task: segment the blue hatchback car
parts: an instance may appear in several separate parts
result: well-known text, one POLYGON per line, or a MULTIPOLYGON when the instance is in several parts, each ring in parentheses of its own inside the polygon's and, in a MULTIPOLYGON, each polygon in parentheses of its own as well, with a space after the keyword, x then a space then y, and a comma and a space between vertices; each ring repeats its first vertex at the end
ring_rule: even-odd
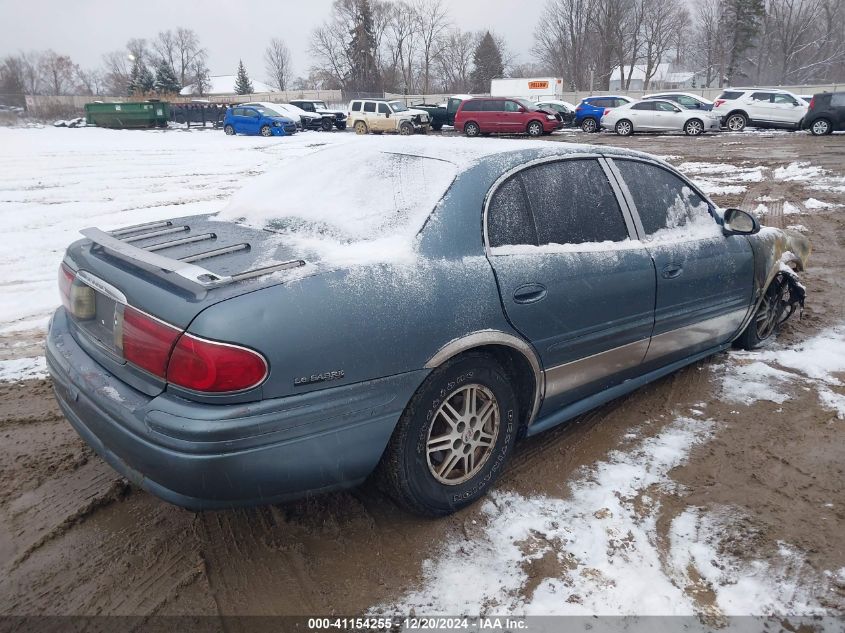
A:
POLYGON ((600 130, 600 122, 605 110, 625 105, 634 101, 634 99, 624 96, 593 96, 585 98, 576 106, 574 124, 576 126, 580 126, 583 131, 588 132, 596 132, 600 130))
POLYGON ((410 510, 429 515, 446 515, 480 498, 501 474, 518 438, 535 435, 735 343, 750 349, 773 335, 804 297, 789 264, 802 271, 811 247, 803 235, 760 225, 752 215, 738 209, 719 210, 694 183, 662 161, 642 153, 592 145, 533 142, 464 143, 462 139, 398 138, 329 147, 291 161, 239 191, 221 212, 104 231, 90 227, 67 251, 58 274, 63 303, 51 319, 46 356, 58 401, 70 424, 103 458, 135 484, 171 502, 194 509, 273 502, 358 484, 375 471, 389 493, 410 510))
POLYGON ((284 136, 296 134, 296 123, 287 117, 280 116, 276 113, 265 108, 257 106, 234 106, 227 110, 224 120, 224 130, 227 135, 237 134, 271 136, 284 136))

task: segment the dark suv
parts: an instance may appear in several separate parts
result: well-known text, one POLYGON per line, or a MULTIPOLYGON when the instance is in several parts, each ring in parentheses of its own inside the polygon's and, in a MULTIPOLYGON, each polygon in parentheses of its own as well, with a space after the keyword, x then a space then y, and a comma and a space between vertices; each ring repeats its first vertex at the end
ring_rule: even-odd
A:
POLYGON ((802 129, 809 129, 813 135, 823 135, 830 134, 834 131, 845 130, 845 92, 837 92, 835 93, 821 93, 813 95, 806 115, 802 125, 802 129))
POLYGON ((346 113, 340 110, 333 110, 329 109, 324 101, 318 100, 302 100, 294 100, 290 102, 292 104, 307 112, 320 114, 325 116, 330 114, 334 119, 334 126, 339 130, 345 130, 347 126, 347 117, 346 113))

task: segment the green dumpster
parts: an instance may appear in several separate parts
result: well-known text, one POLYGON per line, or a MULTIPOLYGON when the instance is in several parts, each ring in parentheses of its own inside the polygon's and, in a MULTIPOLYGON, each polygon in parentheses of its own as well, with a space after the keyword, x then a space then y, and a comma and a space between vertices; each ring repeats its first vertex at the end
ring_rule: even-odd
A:
POLYGON ((89 103, 85 105, 86 119, 87 123, 103 127, 123 129, 134 128, 165 127, 170 117, 170 110, 169 103, 160 101, 148 101, 144 102, 98 103, 89 103))

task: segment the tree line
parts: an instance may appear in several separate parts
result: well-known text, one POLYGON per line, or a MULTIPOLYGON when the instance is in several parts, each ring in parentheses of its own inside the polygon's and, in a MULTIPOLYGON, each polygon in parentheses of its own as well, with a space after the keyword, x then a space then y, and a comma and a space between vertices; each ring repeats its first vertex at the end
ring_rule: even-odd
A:
MULTIPOLYGON (((348 94, 488 92, 491 78, 507 76, 557 76, 572 90, 608 90, 613 73, 623 89, 630 88, 635 72, 644 79, 645 88, 658 77, 660 65, 669 62, 674 70, 693 71, 695 87, 720 87, 745 83, 779 85, 845 82, 845 0, 701 0, 689 5, 672 0, 546 0, 534 31, 534 46, 523 54, 531 60, 520 64, 501 36, 489 30, 465 30, 451 18, 445 0, 334 0, 330 14, 311 34, 309 51, 313 62, 304 75, 294 76, 289 49, 282 38, 273 38, 264 49, 264 77, 275 90, 340 89, 348 94)), ((209 86, 208 54, 193 29, 182 27, 159 32, 154 38, 130 38, 124 49, 104 54, 100 67, 84 69, 68 56, 51 50, 19 53, 0 59, 0 103, 22 105, 26 94, 64 95, 167 96, 191 84, 196 95, 204 95, 209 86)), ((237 92, 252 91, 254 87, 242 62, 237 65, 237 92)))

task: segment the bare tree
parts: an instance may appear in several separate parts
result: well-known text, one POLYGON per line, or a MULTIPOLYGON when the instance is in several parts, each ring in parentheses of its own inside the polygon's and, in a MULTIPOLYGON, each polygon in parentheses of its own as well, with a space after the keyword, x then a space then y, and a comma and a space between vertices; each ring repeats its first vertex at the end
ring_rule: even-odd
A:
POLYGON ((470 91, 472 63, 473 56, 476 45, 476 37, 472 32, 462 31, 458 28, 454 28, 443 34, 439 55, 436 61, 438 74, 440 75, 444 92, 464 93, 470 91))
POLYGON ((102 71, 98 69, 85 70, 77 66, 75 69, 76 91, 89 95, 98 96, 102 94, 104 86, 104 76, 102 71))
POLYGON ((269 84, 281 91, 285 91, 290 81, 291 75, 291 62, 289 49, 281 39, 277 38, 272 38, 264 53, 265 70, 270 78, 269 84))
POLYGON ((567 80, 572 89, 582 89, 587 86, 591 70, 589 25, 594 13, 595 0, 548 0, 535 31, 535 41, 534 54, 537 59, 551 60, 555 68, 555 74, 567 80))
POLYGON ((642 32, 643 50, 645 64, 643 89, 648 90, 651 81, 657 72, 662 61, 671 47, 677 28, 679 17, 679 5, 673 0, 644 0, 644 16, 642 32))
POLYGON ((128 93, 130 81, 131 69, 132 65, 126 51, 115 51, 103 55, 103 89, 107 94, 116 95, 124 95, 128 93))
POLYGON ((428 94, 431 84, 431 72, 434 63, 441 51, 442 34, 449 28, 449 21, 447 11, 442 0, 418 0, 414 11, 420 36, 421 49, 420 56, 422 87, 423 94, 428 94))
POLYGON ((64 55, 60 55, 51 50, 47 50, 40 58, 38 67, 46 93, 50 95, 59 95, 66 94, 67 90, 72 88, 76 73, 77 67, 72 61, 69 56, 64 55))
POLYGON ((207 56, 206 50, 200 46, 198 37, 194 31, 183 27, 176 28, 174 36, 175 44, 175 58, 172 66, 176 71, 178 75, 180 83, 183 86, 197 78, 191 76, 190 69, 195 66, 197 62, 202 62, 204 67, 207 56))

